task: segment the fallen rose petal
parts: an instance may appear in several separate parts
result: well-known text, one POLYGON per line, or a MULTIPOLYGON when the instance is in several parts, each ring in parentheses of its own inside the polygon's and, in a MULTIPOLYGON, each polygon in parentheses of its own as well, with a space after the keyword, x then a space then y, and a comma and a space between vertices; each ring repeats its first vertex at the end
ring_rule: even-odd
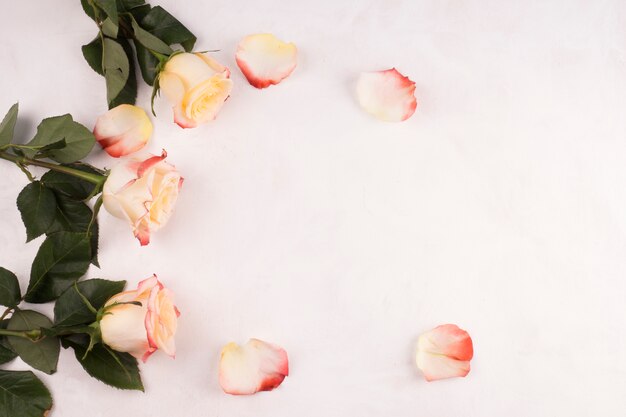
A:
POLYGON ((285 350, 275 345, 256 339, 250 339, 245 345, 239 346, 234 343, 229 343, 222 350, 219 368, 219 381, 224 392, 234 395, 249 395, 261 391, 269 391, 279 386, 289 373, 288 357, 285 350))
POLYGON ((473 356, 473 348, 472 339, 466 331, 453 324, 446 324, 437 327, 430 331, 423 334, 419 337, 416 355, 416 362, 418 367, 423 373, 427 381, 431 381, 454 377, 464 377, 470 372, 470 361, 473 356))
POLYGON ((286 43, 280 40, 271 34, 256 34, 247 36, 239 43, 236 55, 236 62, 242 72, 250 84, 255 87, 260 89, 265 88, 271 85, 276 85, 289 76, 295 68, 297 63, 297 47, 292 43, 286 43))
POLYGON ((98 142, 107 153, 111 156, 117 158, 133 153, 144 147, 151 135, 153 130, 152 124, 145 111, 141 108, 133 105, 125 104, 121 104, 107 112, 98 118, 93 132, 98 142))
POLYGON ((415 91, 415 83, 408 78, 399 73, 395 68, 376 72, 365 72, 361 74, 357 84, 356 92, 360 106, 367 112, 384 121, 395 122, 403 121, 412 116, 416 109, 417 103, 414 93, 415 91))

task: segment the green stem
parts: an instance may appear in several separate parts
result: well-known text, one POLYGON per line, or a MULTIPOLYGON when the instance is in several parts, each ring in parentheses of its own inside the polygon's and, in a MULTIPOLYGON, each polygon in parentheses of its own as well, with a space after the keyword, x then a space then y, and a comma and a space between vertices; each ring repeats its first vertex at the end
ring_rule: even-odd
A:
POLYGON ((76 327, 53 327, 48 330, 55 336, 63 336, 75 334, 88 334, 92 328, 89 326, 78 326, 76 327))
POLYGON ((5 151, 0 151, 0 159, 4 159, 15 163, 19 165, 32 165, 41 167, 71 175, 97 185, 102 185, 106 179, 106 177, 102 175, 93 174, 69 167, 37 160, 11 154, 5 151))
POLYGON ((0 335, 11 336, 26 338, 32 340, 38 340, 41 336, 41 330, 37 329, 25 331, 12 330, 4 329, 0 329, 0 335))
POLYGON ((14 307, 7 307, 3 314, 0 317, 0 321, 4 320, 7 315, 12 311, 13 311, 14 307))
POLYGON ((35 178, 25 166, 19 163, 16 163, 16 164, 28 178, 31 182, 35 181, 35 178))
POLYGON ((165 55, 148 48, 146 48, 152 55, 158 59, 160 63, 162 63, 166 61, 171 57, 166 55, 165 55))
POLYGON ((80 297, 84 304, 93 314, 97 316, 98 312, 88 299, 80 292, 79 287, 78 289, 77 281, 75 281, 74 284, 74 288, 77 293, 80 297))
MULTIPOLYGON (((87 228, 87 232, 90 232, 92 227, 95 222, 100 209, 103 203, 103 198, 101 194, 96 201, 93 208, 92 217, 89 224, 87 228)), ((76 289, 78 293, 78 289, 76 288, 76 289)))

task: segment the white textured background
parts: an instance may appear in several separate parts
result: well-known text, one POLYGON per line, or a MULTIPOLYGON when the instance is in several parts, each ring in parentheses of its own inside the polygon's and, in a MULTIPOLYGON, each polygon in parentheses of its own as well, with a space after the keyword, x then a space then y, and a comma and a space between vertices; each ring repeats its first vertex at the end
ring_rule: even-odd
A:
MULTIPOLYGON (((626 409, 626 5, 622 0, 505 1, 421 0, 339 1, 159 0, 161 4, 198 35, 197 50, 222 49, 214 56, 233 69, 234 92, 216 122, 186 132, 174 125, 166 103, 158 102, 151 151, 165 149, 186 178, 175 217, 148 247, 140 248, 125 224, 102 212, 101 270, 91 267, 88 276, 129 280, 132 285, 154 272, 176 292, 181 313, 177 360, 156 354, 142 368, 147 393, 116 391, 87 376, 69 351, 62 351, 57 375, 41 375, 54 394, 54 416, 68 417, 124 415, 133 416, 313 417, 378 416, 492 417, 624 416, 626 409), (220 348, 229 341, 245 342, 251 336, 284 345, 290 356, 291 375, 277 391, 233 398, 221 392, 216 377, 220 348), (476 353, 468 378, 426 383, 414 367, 412 354, 417 335, 433 326, 452 321, 471 332, 476 353), (385 124, 362 112, 355 103, 352 86, 359 71, 385 69, 394 66, 417 82, 418 112, 404 124, 385 124), (233 61, 239 38, 254 32, 271 32, 299 46, 299 67, 285 83, 260 92, 248 85, 233 61)), ((0 113, 19 100, 21 111, 16 132, 26 141, 41 118, 70 112, 89 128, 105 109, 105 82, 84 63, 79 47, 93 38, 96 26, 84 15, 78 0, 23 1, 0 4, 0 113)), ((25 286, 40 239, 25 246, 25 234, 14 201, 27 179, 13 166, 0 160, 0 264, 16 272, 25 286)), ((109 167, 114 161, 97 151, 92 163, 109 167)), ((149 88, 142 83, 138 104, 148 107, 149 88)), ((18 359, 10 368, 25 369, 18 359)))

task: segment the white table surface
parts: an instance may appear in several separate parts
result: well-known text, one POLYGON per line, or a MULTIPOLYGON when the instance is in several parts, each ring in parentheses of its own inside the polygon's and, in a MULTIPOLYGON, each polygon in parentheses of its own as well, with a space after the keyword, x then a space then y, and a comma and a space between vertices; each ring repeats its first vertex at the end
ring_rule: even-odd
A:
MULTIPOLYGON (((157 353, 141 369, 147 393, 114 390, 87 376, 69 351, 62 351, 58 373, 49 376, 38 373, 54 393, 54 417, 144 416, 305 417, 387 416, 482 417, 625 416, 626 403, 626 3, 620 0, 506 1, 421 0, 341 1, 159 0, 161 4, 198 35, 198 50, 221 49, 214 56, 232 69, 235 91, 214 123, 186 131, 173 124, 168 104, 160 100, 150 151, 165 148, 186 179, 174 217, 148 247, 140 247, 125 223, 101 213, 101 270, 91 267, 87 276, 129 280, 132 285, 154 272, 175 292, 181 313, 176 360, 157 353), (282 345, 289 353, 291 374, 277 391, 246 397, 226 396, 218 386, 217 369, 221 347, 229 341, 244 342, 252 336, 282 345), (414 366, 413 349, 418 334, 448 321, 470 331, 476 352, 468 378, 426 383, 414 366), (386 124, 363 113, 354 100, 353 87, 358 72, 395 66, 417 83, 418 110, 406 123, 386 124), (260 91, 249 86, 233 61, 238 39, 256 32, 270 32, 299 46, 297 70, 283 84, 260 91)), ((28 140, 41 118, 68 112, 90 128, 106 109, 104 80, 84 63, 79 46, 90 41, 96 30, 76 0, 21 0, 0 5, 0 112, 19 99, 21 111, 16 132, 28 140)), ((0 264, 16 272, 24 285, 40 240, 28 244, 14 200, 27 179, 14 166, 0 163, 0 264)), ((141 82, 138 104, 148 107, 150 88, 141 82)), ((91 162, 109 167, 114 161, 98 150, 91 162)), ((26 369, 18 359, 9 368, 26 369)))

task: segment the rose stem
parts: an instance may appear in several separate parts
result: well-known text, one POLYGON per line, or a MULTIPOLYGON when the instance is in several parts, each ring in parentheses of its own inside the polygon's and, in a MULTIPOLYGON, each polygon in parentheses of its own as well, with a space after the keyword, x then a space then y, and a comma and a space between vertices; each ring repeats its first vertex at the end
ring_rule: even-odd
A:
POLYGON ((106 179, 106 176, 89 173, 76 169, 60 165, 13 155, 4 151, 0 151, 0 158, 13 162, 18 165, 32 165, 47 168, 51 170, 68 174, 79 178, 97 185, 103 184, 106 179))

